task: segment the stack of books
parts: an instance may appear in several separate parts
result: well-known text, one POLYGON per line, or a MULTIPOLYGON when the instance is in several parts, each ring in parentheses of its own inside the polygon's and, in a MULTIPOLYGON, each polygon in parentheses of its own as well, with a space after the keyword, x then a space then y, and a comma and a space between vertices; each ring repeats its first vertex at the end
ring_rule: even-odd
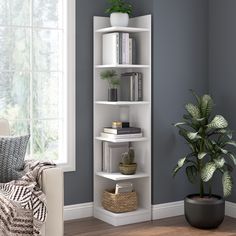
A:
POLYGON ((103 54, 103 65, 108 65, 113 64, 111 65, 118 64, 135 64, 136 53, 135 46, 135 39, 130 37, 129 33, 114 32, 114 33, 103 34, 103 51, 102 56, 103 54))
POLYGON ((139 138, 143 136, 141 130, 141 128, 135 127, 127 127, 119 128, 105 127, 103 131, 102 133, 101 131, 101 137, 112 139, 116 139, 117 140, 122 139, 135 138, 139 138))

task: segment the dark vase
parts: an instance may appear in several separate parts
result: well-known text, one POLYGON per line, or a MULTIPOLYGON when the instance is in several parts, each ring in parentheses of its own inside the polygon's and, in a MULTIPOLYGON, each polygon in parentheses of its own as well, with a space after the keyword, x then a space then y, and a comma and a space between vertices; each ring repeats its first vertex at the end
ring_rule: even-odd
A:
POLYGON ((118 99, 118 95, 117 88, 109 88, 108 91, 108 101, 117 101, 118 99))
POLYGON ((205 195, 204 198, 200 198, 198 194, 194 194, 192 195, 188 195, 185 199, 184 201, 185 217, 189 224, 195 227, 203 229, 209 229, 216 228, 223 222, 225 213, 225 201, 221 197, 216 195, 212 195, 210 198, 209 195, 205 195))

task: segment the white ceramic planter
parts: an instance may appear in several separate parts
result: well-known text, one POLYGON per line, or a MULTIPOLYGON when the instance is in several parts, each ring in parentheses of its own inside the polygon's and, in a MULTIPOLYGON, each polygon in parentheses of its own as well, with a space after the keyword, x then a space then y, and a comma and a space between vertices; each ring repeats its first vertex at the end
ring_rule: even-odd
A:
POLYGON ((111 13, 110 18, 111 27, 112 26, 114 26, 127 27, 129 22, 129 15, 126 13, 111 13))

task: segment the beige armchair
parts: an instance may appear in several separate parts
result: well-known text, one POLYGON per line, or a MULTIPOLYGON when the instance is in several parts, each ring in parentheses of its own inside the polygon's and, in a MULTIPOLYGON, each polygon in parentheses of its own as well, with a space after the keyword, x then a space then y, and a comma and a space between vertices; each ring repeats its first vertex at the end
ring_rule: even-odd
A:
MULTIPOLYGON (((48 214, 46 222, 42 230, 42 236, 64 236, 64 221, 63 217, 64 195, 64 182, 63 173, 61 169, 57 167, 53 168, 47 169, 43 171, 40 183, 41 187, 43 191, 46 195, 47 203, 48 214)), ((10 134, 10 130, 8 121, 0 118, 0 136, 6 136, 10 134)))

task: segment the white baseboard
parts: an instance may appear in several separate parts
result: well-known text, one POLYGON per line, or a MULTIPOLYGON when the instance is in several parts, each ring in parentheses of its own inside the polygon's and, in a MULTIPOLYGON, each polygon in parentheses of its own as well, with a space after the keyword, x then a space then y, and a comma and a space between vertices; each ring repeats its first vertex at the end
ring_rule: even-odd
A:
POLYGON ((78 219, 82 218, 91 217, 93 216, 93 202, 88 202, 90 203, 85 203, 73 205, 64 206, 64 221, 78 219))
POLYGON ((177 216, 185 214, 184 213, 184 202, 182 201, 176 201, 178 202, 173 202, 161 204, 153 205, 152 208, 152 218, 153 220, 160 219, 177 216))
MULTIPOLYGON (((152 220, 160 219, 177 216, 185 214, 184 213, 184 202, 182 201, 176 201, 178 202, 173 202, 161 204, 152 205, 152 220)), ((68 220, 79 219, 93 216, 93 202, 89 202, 89 203, 78 204, 74 205, 69 205, 64 207, 64 220, 66 221, 68 220)), ((226 201, 225 208, 225 215, 231 217, 236 218, 236 203, 234 203, 226 201)))
POLYGON ((236 203, 234 203, 226 201, 225 206, 225 215, 231 217, 236 218, 236 203))

